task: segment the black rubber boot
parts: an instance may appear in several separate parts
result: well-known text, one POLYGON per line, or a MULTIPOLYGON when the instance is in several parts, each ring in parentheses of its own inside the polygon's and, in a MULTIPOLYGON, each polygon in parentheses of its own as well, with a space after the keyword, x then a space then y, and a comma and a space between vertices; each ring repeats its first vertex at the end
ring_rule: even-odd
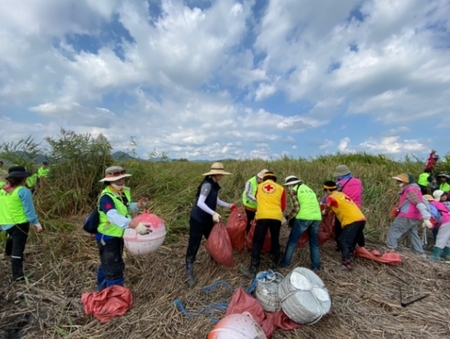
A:
POLYGON ((250 279, 254 279, 256 275, 259 265, 259 263, 257 263, 253 260, 252 260, 250 265, 249 268, 247 268, 241 267, 240 270, 241 273, 250 279))
POLYGON ((13 258, 11 259, 12 271, 12 280, 15 281, 22 280, 24 279, 23 268, 23 260, 21 259, 17 259, 13 258))
POLYGON ((194 287, 196 284, 196 282, 194 278, 194 264, 189 262, 186 262, 186 269, 187 283, 190 288, 194 287))

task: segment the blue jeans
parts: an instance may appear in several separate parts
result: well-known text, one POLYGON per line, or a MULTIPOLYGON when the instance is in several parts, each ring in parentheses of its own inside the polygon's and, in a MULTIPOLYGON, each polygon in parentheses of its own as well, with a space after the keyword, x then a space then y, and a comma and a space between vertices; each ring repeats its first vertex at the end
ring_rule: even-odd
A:
POLYGON ((282 267, 286 267, 290 265, 293 253, 300 238, 302 234, 306 231, 308 231, 309 237, 309 241, 311 264, 311 269, 320 269, 320 254, 319 247, 318 236, 320 221, 295 219, 295 221, 291 231, 289 237, 287 244, 284 258, 280 264, 282 267))

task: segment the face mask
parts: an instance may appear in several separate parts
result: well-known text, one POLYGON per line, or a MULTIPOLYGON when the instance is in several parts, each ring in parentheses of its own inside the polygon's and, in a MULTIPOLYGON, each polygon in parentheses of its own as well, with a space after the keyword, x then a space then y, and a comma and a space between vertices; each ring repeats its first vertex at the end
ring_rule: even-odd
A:
POLYGON ((401 187, 401 189, 404 185, 404 183, 399 183, 399 187, 401 187))
POLYGON ((112 187, 119 191, 123 189, 124 185, 111 184, 112 187))

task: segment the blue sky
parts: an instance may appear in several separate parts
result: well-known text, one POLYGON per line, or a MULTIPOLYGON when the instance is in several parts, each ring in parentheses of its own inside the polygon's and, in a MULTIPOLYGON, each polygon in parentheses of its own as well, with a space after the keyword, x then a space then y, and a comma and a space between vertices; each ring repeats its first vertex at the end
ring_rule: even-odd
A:
POLYGON ((339 0, 310 1, 306 0, 170 0, 66 0, 1 0, 0 5, 0 142, 14 141, 31 136, 38 142, 49 136, 58 136, 60 127, 80 133, 104 134, 116 150, 135 151, 144 159, 154 150, 165 153, 171 158, 205 159, 244 158, 312 157, 325 154, 355 152, 383 153, 397 158, 412 153, 424 160, 433 147, 443 156, 450 148, 450 3, 443 0, 339 0))

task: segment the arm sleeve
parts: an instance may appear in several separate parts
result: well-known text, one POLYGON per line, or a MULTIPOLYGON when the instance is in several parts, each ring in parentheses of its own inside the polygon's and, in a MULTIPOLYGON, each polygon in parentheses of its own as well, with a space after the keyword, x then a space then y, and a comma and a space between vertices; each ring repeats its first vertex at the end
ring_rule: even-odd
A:
POLYGON ((25 214, 29 222, 34 225, 39 223, 35 210, 32 198, 32 195, 30 190, 26 188, 21 188, 18 194, 23 206, 25 214))
POLYGON ((250 181, 247 181, 245 185, 245 196, 248 200, 252 201, 256 201, 256 197, 251 194, 252 190, 252 185, 250 181))
POLYGON ((128 211, 131 213, 135 213, 138 212, 138 203, 136 202, 130 202, 128 207, 128 211))
POLYGON ((423 219, 425 220, 429 220, 431 216, 431 215, 427 206, 422 202, 416 205, 416 206, 418 210, 419 210, 421 214, 423 219))
POLYGON ((114 203, 111 197, 107 195, 103 195, 100 199, 100 210, 106 214, 107 218, 110 223, 122 228, 128 228, 130 223, 131 219, 119 214, 115 207, 114 203))
POLYGON ((281 197, 281 210, 284 212, 286 208, 287 204, 286 197, 286 190, 283 190, 283 193, 281 197))
POLYGON ((201 209, 207 213, 211 215, 213 215, 215 211, 214 211, 207 206, 205 202, 207 196, 200 194, 200 195, 197 202, 197 206, 201 209))
POLYGON ((300 207, 297 195, 294 191, 289 193, 292 199, 292 208, 286 219, 290 219, 296 216, 300 209, 300 207))
POLYGON ((231 204, 228 203, 223 201, 218 197, 217 199, 217 203, 218 205, 223 207, 230 208, 231 204))

